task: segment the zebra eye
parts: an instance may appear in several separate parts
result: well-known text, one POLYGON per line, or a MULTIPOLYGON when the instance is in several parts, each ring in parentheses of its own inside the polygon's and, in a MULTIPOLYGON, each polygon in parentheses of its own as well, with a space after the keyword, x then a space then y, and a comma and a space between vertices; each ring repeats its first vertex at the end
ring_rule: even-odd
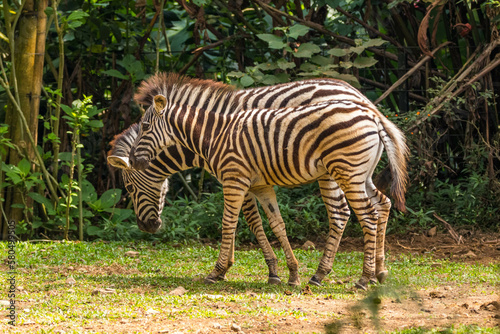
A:
POLYGON ((149 129, 150 125, 150 123, 148 122, 143 122, 142 125, 142 129, 143 131, 147 131, 149 129))

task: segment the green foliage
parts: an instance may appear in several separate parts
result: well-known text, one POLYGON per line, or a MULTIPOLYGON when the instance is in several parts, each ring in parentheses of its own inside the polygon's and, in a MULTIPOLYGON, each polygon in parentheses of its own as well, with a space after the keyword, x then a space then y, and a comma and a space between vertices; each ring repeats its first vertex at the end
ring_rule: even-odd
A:
POLYGON ((383 45, 386 42, 379 38, 366 40, 356 39, 356 46, 349 48, 333 48, 327 51, 330 57, 321 56, 323 50, 319 45, 312 42, 301 43, 297 39, 309 32, 310 28, 299 24, 288 27, 283 27, 274 29, 281 31, 283 36, 268 33, 256 34, 258 38, 268 43, 268 48, 282 51, 278 53, 270 52, 264 61, 254 66, 247 66, 245 72, 239 71, 232 71, 227 74, 233 84, 243 87, 247 87, 255 85, 269 85, 287 82, 294 77, 331 77, 347 81, 355 86, 360 87, 357 78, 351 74, 347 73, 351 68, 360 69, 370 67, 376 64, 377 60, 371 56, 360 56, 366 49, 383 45), (300 65, 297 69, 297 61, 300 65))
MULTIPOLYGON (((49 196, 45 184, 27 193, 39 206, 24 209, 29 213, 33 210, 34 220, 27 216, 22 224, 30 237, 42 233, 59 238, 64 218, 71 222, 70 233, 74 233, 75 221, 83 218, 85 234, 93 238, 147 238, 135 227, 130 210, 131 204, 125 195, 109 189, 113 177, 107 169, 104 155, 113 136, 140 118, 140 110, 131 101, 135 87, 156 69, 209 78, 232 83, 240 87, 269 85, 316 77, 330 77, 348 81, 374 100, 402 75, 397 57, 403 51, 413 63, 421 57, 417 33, 427 1, 408 6, 408 1, 372 3, 368 16, 363 1, 320 0, 312 2, 284 1, 275 9, 320 25, 337 35, 332 36, 288 18, 281 21, 256 3, 246 7, 246 2, 195 0, 181 3, 167 1, 159 14, 157 6, 127 1, 69 1, 58 3, 57 14, 50 6, 46 11, 52 24, 56 13, 64 36, 64 88, 54 89, 60 63, 58 36, 53 24, 47 27, 46 56, 43 79, 47 98, 42 102, 40 119, 45 133, 38 138, 39 149, 48 167, 53 160, 61 161, 61 173, 54 173, 57 196, 49 196), (57 98, 62 98, 63 115, 58 133, 54 129, 55 117, 52 110, 58 107, 57 98), (386 42, 357 22, 356 18, 392 38, 386 42), (54 158, 52 147, 60 143, 62 153, 54 158), (95 187, 92 194, 83 189, 88 182, 95 187), (346 10, 350 15, 343 15, 336 7, 346 10), (375 86, 362 78, 381 84, 375 86), (382 46, 385 53, 376 53, 382 46)), ((409 228, 426 228, 434 223, 434 212, 454 224, 495 230, 498 224, 492 217, 498 216, 499 198, 498 173, 498 116, 495 108, 497 97, 491 87, 474 85, 466 93, 450 99, 440 113, 432 115, 435 106, 430 103, 423 107, 420 100, 411 104, 409 113, 400 113, 397 99, 400 87, 381 104, 381 111, 392 121, 405 131, 413 151, 410 169, 412 183, 407 194, 408 214, 392 213, 388 231, 405 231, 409 228), (428 119, 416 130, 405 130, 424 118, 428 119)), ((443 11, 439 19, 430 25, 428 36, 436 36, 436 42, 452 41, 456 48, 439 51, 424 71, 418 70, 408 81, 408 90, 425 98, 439 97, 459 69, 470 65, 469 56, 490 42, 488 33, 500 17, 488 6, 497 6, 497 0, 470 7, 470 2, 456 2, 456 11, 468 15, 472 30, 467 36, 461 36, 454 11, 443 11), (438 73, 440 79, 426 79, 438 73)), ((216 180, 208 177, 199 193, 205 193, 197 203, 187 200, 182 185, 173 181, 169 197, 171 206, 164 208, 164 228, 160 234, 146 237, 168 240, 185 240, 191 238, 220 238, 222 199, 216 180)), ((276 189, 289 237, 299 240, 327 235, 329 222, 316 185, 292 189, 276 189)), ((41 182, 37 169, 28 171, 25 161, 21 166, 2 166, 0 190, 14 187, 23 191, 41 182)), ((0 124, 0 159, 10 149, 20 150, 21 145, 5 138, 8 128, 0 124)), ((10 78, 12 57, 2 39, 3 65, 10 78)), ((5 118, 6 88, 0 87, 0 123, 5 118)), ((245 226, 238 230, 239 241, 254 240, 245 226)), ((347 234, 360 235, 359 227, 355 219, 347 225, 347 234)), ((385 155, 376 172, 388 164, 385 155)), ((198 178, 199 171, 188 171, 186 175, 198 178)), ((5 26, 0 24, 0 36, 5 40, 5 26)), ((0 11, 0 22, 4 22, 5 11, 0 11)), ((274 237, 267 227, 268 236, 274 237)), ((11 6, 13 15, 17 7, 11 6)))

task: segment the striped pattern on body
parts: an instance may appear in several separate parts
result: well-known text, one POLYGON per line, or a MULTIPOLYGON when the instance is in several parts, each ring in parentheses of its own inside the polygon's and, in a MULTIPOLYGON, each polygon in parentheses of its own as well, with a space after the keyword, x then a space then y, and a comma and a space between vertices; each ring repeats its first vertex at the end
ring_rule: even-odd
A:
MULTIPOLYGON (((130 157, 133 166, 139 169, 145 169, 153 157, 163 148, 177 143, 200 155, 222 184, 225 198, 221 252, 214 271, 207 277, 207 281, 212 281, 227 269, 228 261, 239 211, 246 193, 251 190, 261 202, 276 203, 272 185, 295 185, 313 181, 327 176, 336 181, 349 201, 363 228, 365 243, 363 274, 358 284, 363 287, 378 274, 379 280, 385 278, 386 270, 375 249, 383 249, 377 239, 386 225, 390 201, 373 186, 371 176, 385 145, 393 173, 393 194, 398 208, 404 208, 404 194, 407 176, 406 171, 407 150, 402 133, 390 122, 384 119, 373 105, 367 100, 356 102, 345 100, 333 101, 283 109, 257 109, 241 113, 241 104, 236 103, 237 95, 230 87, 209 81, 195 80, 175 75, 166 75, 158 86, 158 76, 147 81, 141 88, 155 94, 152 105, 143 116, 141 132, 130 157)), ((267 206, 266 215, 279 215, 279 207, 267 206)))
MULTIPOLYGON (((143 230, 153 232, 159 228, 161 223, 160 216, 164 200, 163 194, 168 188, 168 183, 162 181, 173 173, 194 166, 202 166, 203 162, 199 157, 181 146, 172 146, 160 153, 146 173, 134 171, 128 168, 128 157, 130 150, 131 143, 138 133, 131 128, 113 141, 113 148, 108 159, 114 166, 122 169, 124 181, 133 201, 139 227, 143 230), (159 189, 158 184, 164 185, 159 189), (125 146, 121 150, 118 146, 125 146)), ((276 108, 286 106, 295 106, 326 101, 346 100, 363 104, 370 103, 361 93, 345 82, 333 79, 313 79, 267 87, 243 90, 235 92, 237 102, 242 103, 245 110, 257 107, 265 107, 276 108)), ((319 180, 320 189, 327 210, 330 223, 330 227, 324 253, 316 273, 309 283, 319 284, 325 275, 330 272, 339 243, 350 214, 349 209, 344 196, 338 185, 327 176, 319 180)), ((256 235, 268 263, 275 263, 276 257, 269 245, 261 226, 261 221, 257 209, 252 207, 254 201, 246 200, 243 206, 251 211, 245 215, 251 229, 256 235)), ((135 99, 147 107, 152 103, 153 95, 160 92, 159 87, 164 86, 165 76, 161 76, 152 82, 148 81, 141 88, 135 99)), ((284 242, 283 249, 288 250, 287 258, 291 272, 292 282, 297 275, 296 261, 287 240, 285 228, 280 215, 277 221, 271 222, 277 235, 281 235, 280 241, 284 242)), ((385 237, 385 232, 380 233, 385 237)), ((379 253, 384 253, 382 248, 379 253)))

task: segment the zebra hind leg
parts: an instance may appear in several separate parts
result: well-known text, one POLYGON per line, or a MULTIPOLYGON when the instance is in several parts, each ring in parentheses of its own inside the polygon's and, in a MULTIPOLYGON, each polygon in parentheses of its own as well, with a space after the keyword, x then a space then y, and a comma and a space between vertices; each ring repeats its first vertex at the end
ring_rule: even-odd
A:
POLYGON ((369 283, 376 283, 375 272, 375 254, 377 242, 377 225, 379 216, 366 193, 364 184, 364 183, 351 184, 344 192, 347 198, 361 225, 364 237, 364 251, 363 272, 361 277, 355 286, 366 291, 369 283))
POLYGON ((379 217, 377 225, 376 254, 376 269, 375 273, 379 283, 383 283, 388 276, 388 271, 385 266, 385 238, 386 228, 390 211, 391 205, 390 199, 377 189, 371 180, 369 178, 367 189, 372 203, 377 210, 379 217))
POLYGON ((336 253, 338 249, 341 238, 350 215, 350 211, 344 195, 339 186, 331 179, 329 175, 326 175, 318 180, 322 197, 328 213, 329 223, 329 232, 324 252, 315 275, 309 280, 309 284, 321 286, 323 278, 331 272, 336 253))

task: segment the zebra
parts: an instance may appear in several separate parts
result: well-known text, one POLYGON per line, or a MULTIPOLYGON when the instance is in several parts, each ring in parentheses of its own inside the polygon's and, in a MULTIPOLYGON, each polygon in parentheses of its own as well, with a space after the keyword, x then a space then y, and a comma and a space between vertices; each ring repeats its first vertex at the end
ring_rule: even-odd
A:
MULTIPOLYGON (((222 225, 222 242, 218 259, 212 272, 205 278, 205 282, 212 283, 227 271, 238 215, 247 192, 251 191, 263 205, 264 210, 270 221, 279 221, 280 215, 272 185, 287 186, 303 184, 328 176, 340 186, 362 226, 364 237, 364 256, 363 273, 356 286, 366 289, 368 282, 376 282, 376 276, 386 276, 385 265, 377 264, 381 259, 376 251, 380 245, 377 236, 379 228, 386 225, 391 204, 388 198, 376 189, 371 177, 385 146, 393 176, 391 191, 395 200, 395 207, 404 211, 407 178, 406 166, 409 153, 402 132, 382 115, 372 103, 357 103, 347 100, 339 100, 279 109, 255 109, 242 112, 242 104, 236 101, 234 91, 230 86, 208 80, 200 80, 169 74, 162 80, 163 85, 154 89, 153 103, 143 115, 139 135, 130 153, 130 164, 136 169, 145 170, 159 151, 176 143, 198 154, 205 162, 205 167, 223 184, 224 210, 222 225)), ((149 90, 158 83, 157 76, 144 82, 139 90, 149 90)))
MULTIPOLYGON (((137 222, 140 229, 146 232, 155 233, 161 226, 162 222, 159 216, 163 210, 166 194, 169 188, 168 177, 174 173, 194 167, 204 167, 204 161, 192 152, 179 145, 172 146, 162 151, 145 171, 139 171, 131 168, 128 159, 133 144, 139 134, 139 124, 137 123, 114 137, 110 144, 112 148, 108 153, 108 163, 114 167, 122 170, 122 175, 126 190, 128 191, 134 204, 134 208, 138 217, 137 222), (138 219, 146 213, 153 213, 153 218, 145 221, 138 219)), ((252 194, 248 193, 241 208, 251 232, 255 235, 264 255, 269 271, 268 284, 281 284, 277 271, 277 258, 265 234, 255 198, 252 194)), ((232 244, 229 267, 234 263, 234 244, 232 244)), ((225 280, 225 273, 219 276, 216 280, 225 280)))
MULTIPOLYGON (((160 215, 163 208, 164 198, 168 184, 165 179, 173 173, 194 166, 200 166, 204 161, 182 146, 173 146, 161 152, 157 159, 152 162, 153 167, 148 173, 142 173, 130 169, 128 157, 131 144, 137 134, 135 125, 113 141, 114 146, 108 155, 108 162, 115 167, 122 169, 124 181, 133 201, 139 227, 146 232, 155 232, 161 225, 160 215)), ((244 110, 259 107, 277 108, 333 100, 347 100, 359 103, 370 103, 368 99, 357 90, 343 81, 332 79, 311 79, 286 84, 236 91, 236 101, 242 101, 244 110)), ((344 196, 338 185, 328 177, 323 177, 318 180, 325 205, 329 213, 330 229, 324 253, 316 273, 310 280, 310 284, 321 285, 321 281, 331 270, 336 252, 350 213, 344 196)), ((274 269, 277 261, 262 230, 260 217, 255 207, 254 213, 246 215, 250 228, 256 235, 269 267, 274 269), (252 219, 259 219, 255 223, 252 219)), ((156 90, 163 86, 167 76, 162 74, 145 82, 134 97, 137 102, 145 106, 150 106, 156 90)), ((298 284, 297 262, 289 245, 281 216, 274 226, 276 234, 284 234, 280 240, 286 252, 290 274, 289 284, 293 285, 298 284)), ((377 251, 382 259, 384 255, 385 225, 378 231, 380 243, 377 251)), ((270 270, 269 283, 280 282, 274 271, 270 270)), ((385 278, 386 270, 380 267, 378 278, 381 283, 385 278)), ((243 208, 254 204, 255 200, 245 200, 243 208)), ((379 263, 384 264, 383 258, 379 263)))

